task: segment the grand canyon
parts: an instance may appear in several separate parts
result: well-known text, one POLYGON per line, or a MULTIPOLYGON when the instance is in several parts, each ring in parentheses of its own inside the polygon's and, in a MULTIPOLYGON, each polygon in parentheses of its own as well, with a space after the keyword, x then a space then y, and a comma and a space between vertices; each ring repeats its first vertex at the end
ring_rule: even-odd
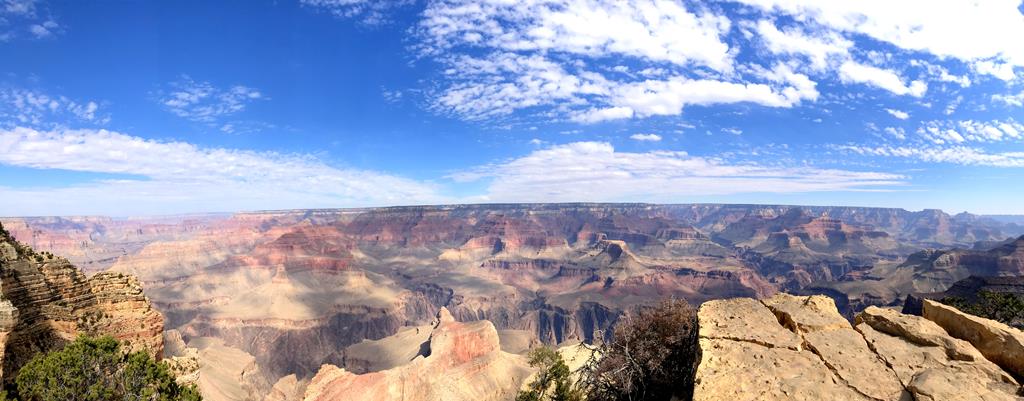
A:
MULTIPOLYGON (((439 399, 511 399, 530 371, 523 358, 527 350, 543 345, 567 348, 608 340, 618 319, 637 306, 669 298, 684 299, 693 305, 726 299, 775 299, 779 293, 825 296, 834 310, 819 312, 846 321, 878 307, 901 308, 909 295, 940 292, 969 277, 1024 277, 1024 226, 1000 217, 883 208, 704 204, 486 204, 348 209, 296 210, 138 218, 72 217, 0 218, 9 235, 37 250, 62 255, 96 281, 106 277, 134 277, 163 318, 164 356, 177 360, 192 358, 192 376, 207 400, 332 399, 361 387, 370 399, 377 399, 369 389, 390 387, 387 381, 432 370, 448 372, 471 393, 440 393, 439 399), (462 371, 458 364, 471 359, 485 370, 462 371)), ((405 385, 423 389, 438 385, 425 381, 405 385)), ((898 383, 885 390, 897 395, 898 383)), ((5 298, 12 285, 4 281, 5 298)))

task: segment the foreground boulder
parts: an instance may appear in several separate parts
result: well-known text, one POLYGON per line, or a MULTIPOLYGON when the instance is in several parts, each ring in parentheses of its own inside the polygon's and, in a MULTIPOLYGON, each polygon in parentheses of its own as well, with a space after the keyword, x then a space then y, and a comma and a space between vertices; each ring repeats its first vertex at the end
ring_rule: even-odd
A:
POLYGON ((447 310, 442 308, 438 315, 438 321, 421 353, 407 364, 386 370, 358 375, 332 365, 324 365, 306 388, 304 399, 308 401, 331 400, 407 400, 411 401, 446 400, 484 401, 513 399, 523 381, 531 372, 524 357, 501 351, 498 334, 492 323, 485 321, 463 323, 455 321, 447 310))
POLYGON ((952 307, 930 300, 925 299, 923 303, 922 313, 925 318, 935 322, 954 337, 968 341, 976 347, 985 357, 1020 377, 1024 377, 1024 333, 1005 324, 964 313, 952 307))
POLYGON ((870 307, 857 317, 855 327, 841 316, 831 298, 820 296, 801 297, 781 294, 761 301, 746 298, 711 301, 702 305, 698 314, 702 360, 697 372, 694 401, 778 400, 1023 400, 1017 396, 1020 386, 1011 375, 989 360, 972 343, 952 337, 939 325, 922 317, 906 315, 890 310, 870 307))

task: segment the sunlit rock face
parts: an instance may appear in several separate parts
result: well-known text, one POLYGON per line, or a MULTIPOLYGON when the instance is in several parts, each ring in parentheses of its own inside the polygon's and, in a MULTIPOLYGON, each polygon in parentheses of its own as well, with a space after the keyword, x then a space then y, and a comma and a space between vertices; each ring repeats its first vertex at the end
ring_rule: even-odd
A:
POLYGON ((154 308, 144 294, 137 279, 129 275, 109 272, 87 277, 67 260, 61 257, 38 253, 30 248, 11 239, 7 232, 0 231, 0 363, 0 379, 7 381, 13 379, 12 374, 38 353, 55 349, 76 338, 80 334, 114 336, 130 351, 144 350, 156 358, 162 357, 164 324, 162 315, 154 308))
POLYGON ((968 318, 953 310, 941 309, 923 317, 903 314, 887 309, 868 307, 852 324, 841 316, 830 298, 818 296, 802 297, 780 294, 764 300, 744 298, 711 301, 702 305, 698 313, 702 359, 697 372, 694 400, 701 401, 747 399, 772 400, 1018 400, 1019 384, 1010 373, 1019 367, 1013 358, 1019 351, 1019 344, 1007 340, 998 350, 990 339, 1020 337, 1022 333, 981 318, 973 318, 974 324, 956 325, 953 331, 947 331, 948 322, 968 318))
MULTIPOLYGON (((30 238, 44 249, 78 255, 97 270, 136 275, 156 308, 166 316, 167 328, 179 330, 185 344, 208 356, 203 368, 212 373, 198 380, 208 399, 260 399, 268 395, 293 398, 325 364, 354 367, 363 356, 348 355, 348 348, 365 340, 383 340, 412 327, 429 325, 443 307, 459 322, 489 320, 500 333, 515 333, 519 344, 594 341, 609 335, 620 316, 634 306, 668 297, 684 298, 694 304, 730 297, 767 298, 782 290, 828 290, 837 300, 853 293, 844 307, 890 303, 925 279, 938 286, 948 279, 931 273, 903 275, 899 283, 879 285, 876 276, 903 264, 906 256, 930 246, 967 246, 976 241, 1001 241, 1016 228, 985 219, 896 209, 738 205, 531 204, 441 206, 335 210, 302 210, 152 219, 56 218, 11 220, 19 237, 30 238), (859 284, 856 289, 825 287, 835 283, 859 284), (246 377, 243 382, 219 378, 246 377)), ((370 370, 365 362, 359 373, 370 370)))

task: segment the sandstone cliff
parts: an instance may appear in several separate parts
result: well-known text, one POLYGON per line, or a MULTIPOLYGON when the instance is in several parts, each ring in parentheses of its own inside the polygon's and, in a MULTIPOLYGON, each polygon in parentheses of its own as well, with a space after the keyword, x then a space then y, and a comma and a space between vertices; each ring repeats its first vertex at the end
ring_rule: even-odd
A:
POLYGON ((1020 386, 1012 374, 1020 374, 1021 333, 1003 325, 983 319, 964 316, 957 311, 930 304, 933 310, 924 317, 901 314, 892 310, 870 307, 858 315, 853 326, 841 316, 830 298, 819 296, 802 297, 781 294, 762 301, 746 298, 712 301, 703 304, 698 313, 702 359, 697 372, 694 401, 728 400, 928 400, 1020 400, 1020 386))
POLYGON ((501 352, 498 334, 493 325, 487 321, 467 323, 456 322, 445 308, 438 313, 438 321, 420 355, 407 364, 387 370, 357 375, 332 365, 324 365, 306 388, 304 399, 309 401, 330 400, 452 400, 481 401, 513 399, 521 384, 530 372, 524 357, 501 352))
POLYGON ((36 353, 47 351, 73 339, 80 334, 97 335, 111 335, 119 340, 130 350, 145 350, 156 358, 162 357, 163 341, 163 316, 152 307, 135 277, 116 273, 101 273, 88 278, 66 259, 45 253, 38 253, 26 246, 17 242, 0 226, 0 363, 0 379, 11 380, 14 373, 36 353))

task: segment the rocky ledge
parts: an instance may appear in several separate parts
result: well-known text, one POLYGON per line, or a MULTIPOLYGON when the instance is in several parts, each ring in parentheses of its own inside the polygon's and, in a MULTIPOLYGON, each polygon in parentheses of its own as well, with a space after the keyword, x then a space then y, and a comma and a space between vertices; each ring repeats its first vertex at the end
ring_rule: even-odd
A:
POLYGON ((780 400, 928 400, 1024 400, 1018 379, 1024 372, 1021 366, 1024 334, 997 322, 966 315, 956 310, 926 300, 924 316, 905 315, 892 310, 870 307, 857 316, 853 325, 841 316, 831 298, 820 296, 801 297, 780 294, 764 300, 741 298, 706 302, 699 310, 701 359, 696 378, 695 401, 780 400))

